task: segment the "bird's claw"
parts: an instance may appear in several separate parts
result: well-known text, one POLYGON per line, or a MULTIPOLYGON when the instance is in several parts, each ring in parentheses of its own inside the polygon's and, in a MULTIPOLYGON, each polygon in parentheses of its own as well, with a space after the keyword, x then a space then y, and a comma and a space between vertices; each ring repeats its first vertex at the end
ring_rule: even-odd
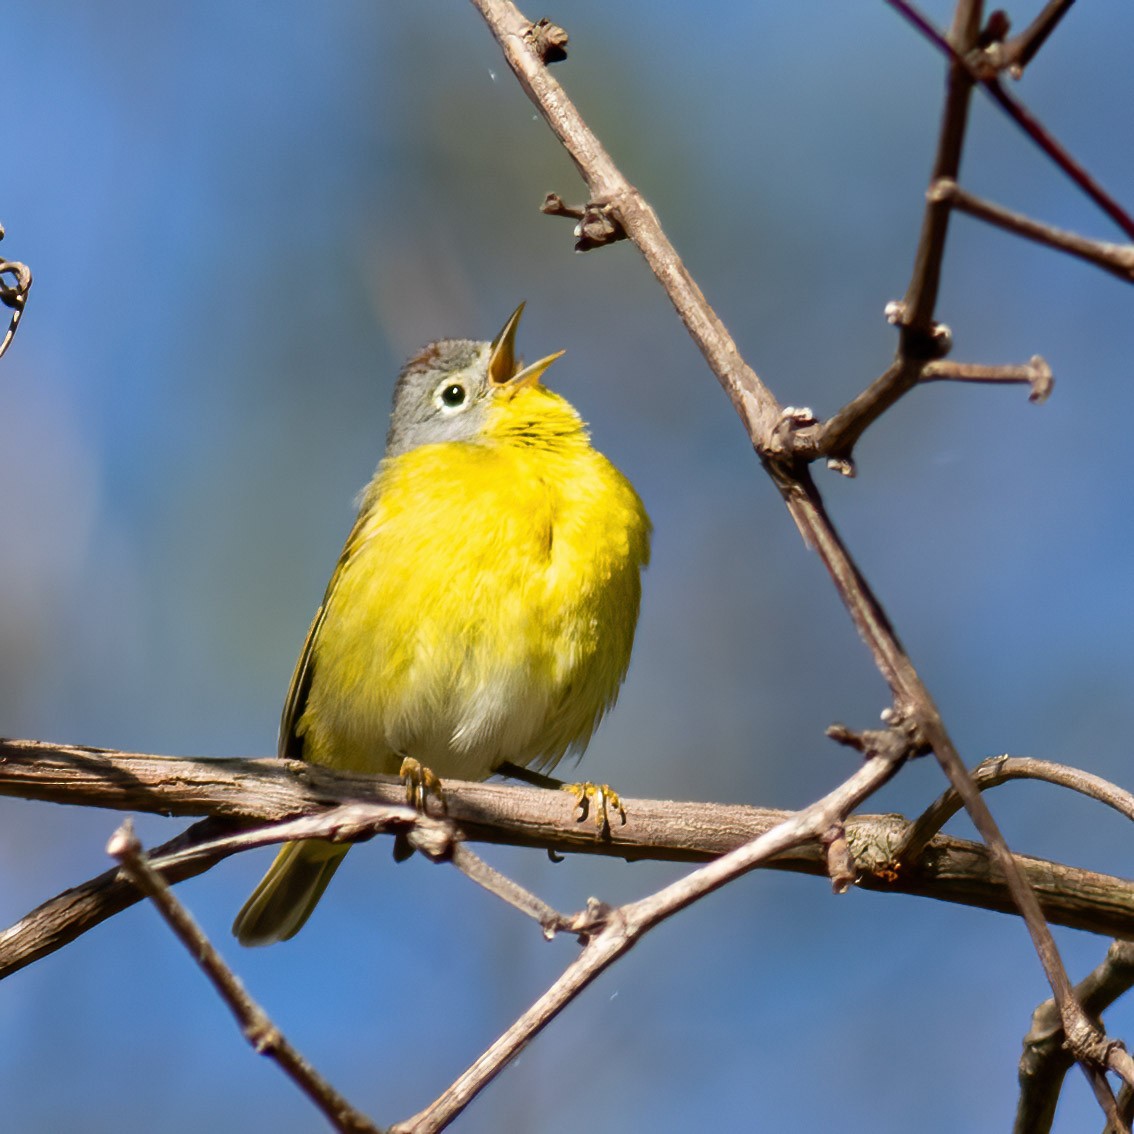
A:
POLYGON ((570 784, 562 784, 560 790, 567 791, 574 795, 576 804, 580 811, 579 821, 584 821, 593 809, 594 823, 601 829, 610 829, 610 813, 617 813, 623 826, 626 822, 626 811, 619 794, 607 784, 596 784, 590 781, 570 784))
POLYGON ((405 786, 407 803, 421 813, 427 813, 427 805, 430 797, 437 801, 442 811, 447 811, 442 789, 442 783, 439 777, 430 769, 411 756, 404 756, 399 773, 405 786))

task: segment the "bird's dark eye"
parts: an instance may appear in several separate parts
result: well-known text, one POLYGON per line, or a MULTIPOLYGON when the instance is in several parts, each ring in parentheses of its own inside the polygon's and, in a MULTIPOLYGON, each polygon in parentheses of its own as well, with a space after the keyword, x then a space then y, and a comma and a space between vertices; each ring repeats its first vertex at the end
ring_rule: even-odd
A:
POLYGON ((457 382, 444 386, 440 393, 440 399, 443 405, 450 408, 455 408, 463 404, 466 398, 466 388, 457 382))

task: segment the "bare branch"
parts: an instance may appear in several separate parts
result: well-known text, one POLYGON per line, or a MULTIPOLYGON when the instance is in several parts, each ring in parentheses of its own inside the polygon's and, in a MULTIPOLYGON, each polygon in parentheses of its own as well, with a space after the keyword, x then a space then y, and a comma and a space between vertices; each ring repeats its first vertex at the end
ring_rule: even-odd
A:
POLYGON ((1134 244, 1120 244, 1085 238, 1077 234, 1051 226, 994 204, 967 192, 953 181, 943 180, 930 187, 930 194, 940 199, 949 201, 956 209, 1038 243, 1077 257, 1102 268, 1125 282, 1134 282, 1134 244))
MULTIPOLYGON (((587 182, 593 204, 608 206, 649 263, 736 408, 805 541, 819 553, 843 601, 894 695, 894 715, 916 745, 929 744, 1003 873, 1062 1012, 1069 1042, 1082 1060, 1109 1118, 1114 1115, 1114 1099, 1098 1069, 1104 1065, 1107 1045, 1074 1002, 1071 985, 1037 899, 1024 880, 992 816, 968 774, 927 688, 921 681, 878 602, 831 524, 804 461, 784 449, 776 431, 783 411, 752 370, 741 362, 735 344, 665 237, 653 211, 622 176, 576 109, 524 39, 530 24, 509 0, 473 0, 501 47, 513 72, 574 160, 587 182)), ((899 317, 903 330, 900 356, 908 360, 909 371, 894 377, 898 397, 903 383, 914 381, 920 364, 940 356, 943 336, 932 320, 949 205, 929 202, 912 285, 899 317)), ((957 177, 968 103, 974 78, 962 56, 979 43, 980 0, 958 0, 951 36, 949 91, 933 181, 957 177)), ((849 459, 849 452, 826 454, 849 459)), ((890 1, 908 11, 903 0, 890 1)))
MULTIPOLYGON (((1017 779, 1034 779, 1056 784, 1092 798, 1118 811, 1129 819, 1134 820, 1134 795, 1097 776, 1069 766, 1028 757, 1015 757, 1005 754, 985 759, 971 773, 974 784, 983 791, 1017 779)), ((912 824, 895 852, 896 861, 902 863, 908 858, 919 858, 930 840, 962 806, 954 789, 948 789, 912 824)))
POLYGON ((996 66, 988 62, 980 52, 969 53, 947 40, 915 6, 905 0, 886 0, 889 4, 902 14, 928 41, 949 57, 953 65, 966 69, 974 81, 980 82, 988 94, 1042 151, 1129 237, 1134 239, 1134 221, 1129 214, 1037 119, 1025 106, 1004 88, 997 75, 996 66))
MULTIPOLYGON (((1033 1014, 1031 1027, 1024 1041, 1019 1067, 1020 1094, 1013 1134, 1044 1134, 1051 1129, 1057 1103, 1066 1073, 1074 1063, 1066 1048, 1061 1019, 1054 1001, 1049 999, 1038 1006, 1033 1014)), ((1096 1019, 1113 1003, 1134 985, 1134 942, 1117 940, 1111 944, 1104 962, 1076 986, 1075 992, 1085 1011, 1096 1019)))
MULTIPOLYGON (((0 342, 0 358, 5 354, 13 338, 23 314, 33 280, 31 270, 24 264, 0 258, 0 304, 9 308, 12 312, 6 332, 0 342), (5 279, 9 275, 14 283, 8 284, 5 279)), ((5 237, 4 228, 0 224, 0 241, 5 237)))
POLYGON ((1043 403, 1050 395, 1054 385, 1054 379, 1049 365, 1041 356, 1035 355, 1024 365, 983 365, 945 360, 928 363, 921 371, 920 382, 948 381, 998 384, 1026 384, 1030 386, 1029 400, 1035 403, 1043 403))
POLYGON ((730 881, 791 847, 820 838, 895 774, 901 763, 875 756, 831 794, 788 818, 766 833, 643 900, 613 909, 593 900, 574 927, 585 939, 584 950, 548 991, 443 1094, 428 1108, 392 1129, 390 1134, 428 1134, 445 1128, 521 1049, 587 986, 657 924, 730 881))
MULTIPOLYGON (((791 439, 793 451, 806 460, 822 456, 841 471, 853 473, 853 451, 860 437, 878 418, 921 381, 925 364, 942 358, 952 348, 949 329, 933 321, 951 212, 950 203, 928 197, 913 269, 904 299, 889 305, 886 317, 901 330, 897 355, 891 366, 859 395, 822 424, 795 431, 791 439)), ((975 78, 962 57, 976 46, 980 33, 981 5, 970 0, 962 0, 957 6, 950 38, 952 57, 947 76, 945 100, 930 184, 958 178, 975 78)), ((899 0, 891 0, 908 18, 942 39, 924 17, 899 0)))
MULTIPOLYGON (((379 831, 404 835, 436 854, 458 831, 460 839, 620 857, 630 860, 709 861, 769 831, 789 816, 785 811, 745 806, 627 799, 629 821, 600 836, 591 822, 577 822, 573 801, 564 793, 497 784, 445 782, 447 821, 423 818, 404 805, 404 786, 392 777, 362 777, 307 765, 270 760, 199 760, 52 746, 36 742, 0 741, 0 794, 58 802, 173 815, 215 815, 150 853, 151 862, 171 883, 199 874, 236 851, 299 837, 367 838, 379 831)), ((1014 914, 1011 896, 987 849, 976 842, 944 836, 933 837, 916 856, 898 854, 910 823, 895 815, 856 815, 844 824, 858 888, 926 897, 1014 914)), ((111 871, 49 900, 0 935, 0 979, 52 952, 139 900, 136 891, 111 871)), ((1134 882, 1023 855, 1014 859, 1053 922, 1111 936, 1134 936, 1134 882)), ((500 886, 484 881, 496 872, 486 868, 474 879, 537 920, 544 929, 568 929, 551 909, 504 879, 500 886)), ((821 842, 797 846, 764 865, 771 868, 830 878, 829 856, 821 842)), ((466 870, 472 853, 458 840, 451 851, 454 865, 466 870)), ((865 733, 864 747, 884 748, 875 734, 865 733)))
POLYGON ((274 1060, 326 1117, 335 1129, 346 1134, 381 1134, 378 1128, 317 1073, 250 996, 200 928, 174 896, 160 873, 151 866, 134 833, 131 821, 127 819, 111 838, 106 851, 120 862, 123 873, 136 888, 149 897, 163 918, 199 965, 235 1018, 253 1050, 274 1060))
POLYGON ((990 63, 998 69, 1009 69, 1014 79, 1019 79, 1028 65, 1064 16, 1070 9, 1075 0, 1050 0, 1024 32, 1008 40, 990 45, 986 50, 990 63))
MULTIPOLYGON (((65 946, 87 931, 139 901, 140 897, 135 887, 122 878, 117 868, 113 868, 80 885, 70 888, 41 905, 0 933, 0 980, 65 946)), ((152 852, 155 857, 169 855, 204 842, 211 842, 235 828, 234 820, 208 819, 194 825, 152 852)), ((163 871, 170 882, 178 882, 205 872, 225 856, 193 858, 163 871)))

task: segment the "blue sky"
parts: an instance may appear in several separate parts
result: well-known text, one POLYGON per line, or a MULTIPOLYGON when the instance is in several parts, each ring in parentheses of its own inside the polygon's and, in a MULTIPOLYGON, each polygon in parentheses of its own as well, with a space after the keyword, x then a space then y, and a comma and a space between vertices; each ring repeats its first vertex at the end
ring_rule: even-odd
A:
MULTIPOLYGON (((4 129, 3 252, 36 272, 29 311, 0 376, 0 733, 174 755, 269 755, 293 660, 352 518, 351 499, 379 458, 393 382, 402 359, 433 337, 490 337, 521 298, 528 301, 520 345, 530 357, 567 349, 549 378, 589 419, 596 442, 637 484, 657 527, 634 662, 619 707, 594 739, 582 769, 632 795, 802 806, 844 777, 848 755, 822 737, 828 722, 872 726, 887 694, 816 561, 802 546, 730 408, 632 247, 575 256, 568 224, 537 212, 546 191, 578 200, 579 178, 512 79, 475 10, 462 4, 90 5, 61 1, 13 8, 0 19, 11 99, 4 129)), ((1133 408, 1131 291, 1103 273, 959 218, 949 248, 938 316, 953 328, 956 359, 1011 363, 1044 354, 1058 383, 1047 406, 1030 406, 1021 391, 938 385, 915 391, 863 438, 854 482, 816 471, 840 529, 889 611, 969 763, 1003 750, 1069 762, 1128 785, 1134 675, 1131 500, 1125 430, 1133 408)), ((804 1099, 810 1128, 878 1132, 1006 1129, 1021 1037, 1045 986, 1021 925, 1003 916, 857 892, 836 900, 820 880, 762 874, 746 878, 655 932, 569 1009, 465 1115, 460 1130, 798 1129, 804 1099)), ((575 3, 550 13, 572 33, 571 57, 556 73, 660 219, 752 365, 782 401, 832 413, 887 366, 894 343, 881 311, 907 283, 939 114, 942 61, 883 5, 575 3)), ((358 1105, 386 1124, 423 1107, 536 997, 573 954, 449 872, 415 861, 396 867, 379 842, 353 852, 316 917, 292 944, 242 952, 226 930, 267 856, 243 856, 182 887, 182 896, 294 1042, 358 1105)), ((151 909, 138 907, 0 986, 0 1085, 8 1124, 22 1131, 315 1130, 319 1121, 274 1069, 248 1053, 223 1008, 151 909)), ((1016 90, 1120 199, 1134 200, 1130 7, 1106 0, 1074 10, 1016 90)), ((0 914, 11 921, 48 896, 105 868, 103 848, 118 816, 0 800, 0 914)), ((1051 222, 1111 240, 1118 234, 980 97, 961 179, 972 190, 1051 222)), ((991 799, 1016 849, 1123 874, 1130 834, 1118 818, 1047 787, 1011 785, 991 799)), ((677 869, 491 851, 491 860, 562 908, 638 897, 677 869)), ((942 788, 936 767, 920 761, 871 808, 916 813, 942 788)), ((1107 942, 1065 930, 1058 938, 1076 978, 1102 958, 1107 942)), ((1073 1078, 1056 1129, 1098 1125, 1086 1085, 1073 1078)), ((1115 1034, 1134 1034, 1128 1006, 1108 1017, 1115 1034)), ((176 828, 151 817, 141 830, 156 841, 176 828)))

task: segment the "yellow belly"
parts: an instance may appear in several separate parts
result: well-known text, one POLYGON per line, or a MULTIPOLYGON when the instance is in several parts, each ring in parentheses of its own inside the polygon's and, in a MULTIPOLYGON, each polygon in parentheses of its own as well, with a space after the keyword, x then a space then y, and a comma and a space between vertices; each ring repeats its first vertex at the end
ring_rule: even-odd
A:
POLYGON ((513 442, 427 444, 383 464, 367 495, 367 504, 331 587, 312 644, 310 687, 296 727, 306 758, 338 767, 395 773, 403 755, 413 756, 443 777, 482 779, 503 761, 549 768, 568 751, 582 751, 603 713, 612 705, 628 665, 640 594, 640 571, 648 557, 649 522, 639 498, 626 480, 583 436, 581 441, 553 449, 513 442))

